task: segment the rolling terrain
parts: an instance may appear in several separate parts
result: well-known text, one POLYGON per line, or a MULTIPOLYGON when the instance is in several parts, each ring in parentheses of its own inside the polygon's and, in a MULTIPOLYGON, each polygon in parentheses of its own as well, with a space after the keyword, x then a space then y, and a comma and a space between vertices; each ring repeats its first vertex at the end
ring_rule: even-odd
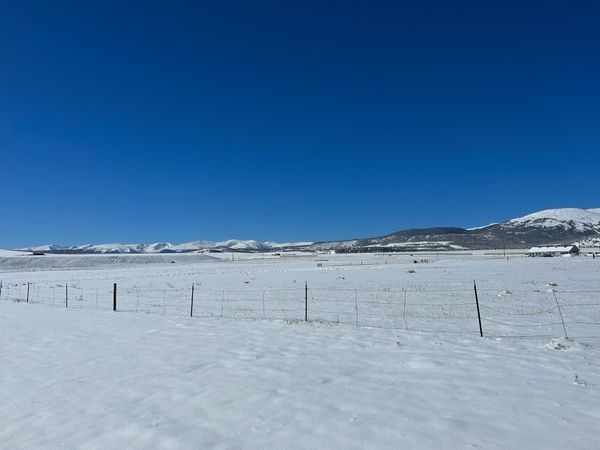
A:
POLYGON ((159 253, 220 252, 228 251, 240 252, 315 251, 361 252, 428 251, 491 249, 507 249, 526 248, 538 245, 563 244, 581 244, 585 246, 600 246, 600 208, 592 209, 565 208, 545 210, 503 222, 474 228, 442 227, 401 230, 384 236, 347 240, 313 242, 282 243, 232 239, 218 242, 201 240, 178 244, 165 242, 148 244, 110 244, 65 246, 49 245, 23 248, 18 250, 32 252, 82 254, 126 254, 159 253))

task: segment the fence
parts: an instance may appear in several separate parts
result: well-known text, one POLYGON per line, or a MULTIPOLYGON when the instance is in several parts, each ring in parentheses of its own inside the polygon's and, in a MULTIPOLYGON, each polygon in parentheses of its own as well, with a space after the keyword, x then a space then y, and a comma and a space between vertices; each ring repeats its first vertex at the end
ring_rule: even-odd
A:
POLYGON ((470 283, 456 289, 404 288, 363 289, 359 288, 346 289, 313 287, 309 284, 285 288, 256 290, 248 289, 210 289, 198 284, 187 287, 173 287, 160 290, 135 286, 120 285, 84 286, 78 283, 39 283, 3 281, 0 285, 0 301, 26 302, 70 309, 110 311, 114 308, 120 312, 235 319, 268 319, 303 320, 350 324, 364 327, 387 328, 415 332, 447 333, 460 335, 480 333, 480 323, 484 336, 503 338, 534 338, 564 336, 583 339, 600 339, 600 290, 579 290, 559 289, 555 286, 527 290, 489 289, 478 287, 476 293, 470 283))

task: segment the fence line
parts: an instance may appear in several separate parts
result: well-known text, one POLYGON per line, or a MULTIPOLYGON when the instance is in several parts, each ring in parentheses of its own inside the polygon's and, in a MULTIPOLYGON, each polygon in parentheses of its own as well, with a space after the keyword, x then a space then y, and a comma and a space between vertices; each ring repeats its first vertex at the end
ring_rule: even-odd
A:
MULTIPOLYGON (((298 287, 288 287, 268 289, 210 289, 198 284, 182 287, 176 286, 160 289, 118 284, 116 292, 112 284, 84 286, 80 283, 39 283, 1 280, 0 285, 0 301, 24 302, 79 310, 110 311, 115 307, 120 312, 235 319, 261 319, 304 320, 407 331, 479 335, 478 313, 472 287, 443 289, 416 287, 367 289, 363 288, 348 288, 314 287, 298 283, 298 287)), ((552 285, 546 289, 516 290, 481 288, 477 286, 483 336, 522 338, 567 336, 571 338, 600 339, 600 313, 599 290, 561 290, 552 285)))

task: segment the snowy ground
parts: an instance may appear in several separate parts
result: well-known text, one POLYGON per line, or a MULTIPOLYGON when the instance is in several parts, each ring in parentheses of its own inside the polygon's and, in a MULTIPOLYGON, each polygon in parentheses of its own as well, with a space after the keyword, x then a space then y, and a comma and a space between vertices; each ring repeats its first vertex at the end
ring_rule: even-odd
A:
POLYGON ((242 319, 304 319, 306 294, 309 319, 373 327, 453 334, 479 334, 473 282, 477 281, 484 333, 492 337, 548 338, 565 335, 596 342, 600 341, 600 258, 527 258, 513 253, 506 260, 501 253, 469 252, 449 254, 402 254, 312 255, 276 257, 269 255, 232 255, 237 259, 217 259, 202 255, 116 255, 15 257, 0 259, 1 301, 29 301, 52 307, 68 306, 86 311, 105 311, 113 309, 113 283, 117 284, 118 310, 122 312, 152 313, 174 316, 190 315, 192 283, 194 287, 194 316, 242 319))
POLYGON ((0 270, 3 287, 0 299, 0 448, 320 448, 600 448, 600 394, 600 260, 588 258, 533 259, 464 254, 460 256, 418 256, 418 265, 410 255, 335 255, 225 261, 102 265, 78 270, 70 263, 30 271, 4 260, 0 270), (480 290, 485 338, 480 339, 471 284, 476 279, 480 290), (319 320, 303 323, 304 281, 309 283, 309 318, 319 320), (119 313, 110 312, 112 282, 119 283, 119 313), (190 284, 196 283, 195 318, 189 318, 190 284), (570 340, 565 338, 554 294, 560 302, 570 340), (68 309, 63 303, 65 283, 72 297, 68 309), (355 325, 355 304, 359 305, 359 327, 355 325), (28 282, 30 304, 24 302, 28 282), (266 290, 266 296, 263 320, 262 295, 266 290))

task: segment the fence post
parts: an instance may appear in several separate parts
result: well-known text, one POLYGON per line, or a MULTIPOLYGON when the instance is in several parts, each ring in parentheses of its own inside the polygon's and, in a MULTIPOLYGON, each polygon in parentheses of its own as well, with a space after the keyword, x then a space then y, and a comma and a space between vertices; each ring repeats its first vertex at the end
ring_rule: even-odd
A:
POLYGON ((194 294, 194 288, 195 284, 193 283, 192 282, 191 295, 191 300, 190 313, 190 317, 193 317, 193 312, 194 294))
POLYGON ((305 322, 308 321, 308 291, 307 282, 305 282, 305 316, 304 318, 305 322))
POLYGON ((68 308, 68 283, 66 283, 65 286, 65 307, 68 308))
POLYGON ((28 304, 29 300, 30 284, 28 281, 27 286, 27 290, 26 301, 28 304))
POLYGON ((569 339, 568 336, 564 320, 561 309, 560 305, 555 292, 553 288, 552 291, 560 316, 564 332, 566 340, 567 339, 569 339))
POLYGON ((358 301, 357 290, 355 287, 355 307, 356 323, 357 328, 359 324, 358 306, 358 301))
POLYGON ((478 295, 477 290, 476 283, 474 280, 474 290, 476 303, 477 309, 478 321, 479 323, 480 337, 483 337, 483 334, 481 320, 479 303, 478 299, 478 295))
POLYGON ((113 312, 116 311, 117 311, 117 283, 113 283, 113 312))
POLYGON ((404 299, 403 306, 403 318, 405 325, 406 331, 409 331, 406 317, 407 296, 407 289, 405 288, 403 288, 404 299))
POLYGON ((224 304, 225 290, 223 290, 221 301, 221 305, 220 318, 224 317, 223 316, 224 304))

